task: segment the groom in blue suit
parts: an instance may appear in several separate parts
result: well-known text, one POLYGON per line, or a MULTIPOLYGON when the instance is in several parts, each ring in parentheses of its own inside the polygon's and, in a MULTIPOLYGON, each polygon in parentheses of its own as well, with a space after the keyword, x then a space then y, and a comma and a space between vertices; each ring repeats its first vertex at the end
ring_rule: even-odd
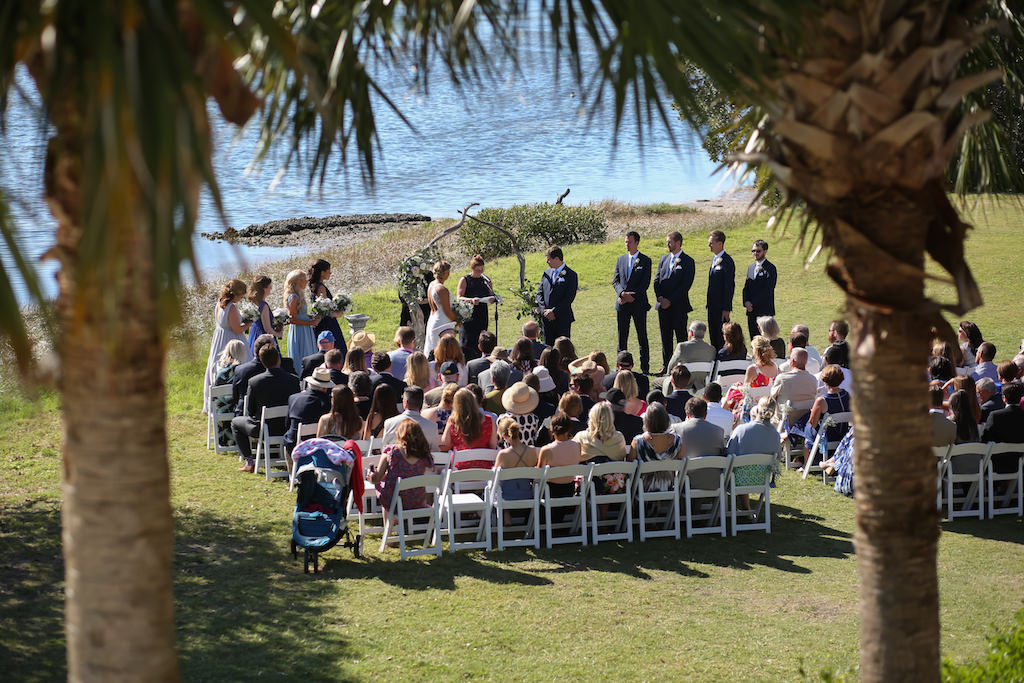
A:
POLYGON ((571 324, 574 320, 572 305, 578 289, 578 276, 564 262, 561 247, 551 246, 546 251, 546 261, 549 267, 543 274, 537 295, 537 304, 541 312, 544 329, 544 342, 550 345, 560 336, 570 337, 571 324))
POLYGON ((613 277, 613 286, 617 294, 616 305, 618 329, 618 351, 627 351, 630 320, 636 327, 640 350, 641 372, 646 375, 650 374, 649 365, 650 356, 647 329, 647 312, 650 308, 647 296, 647 290, 650 286, 652 265, 651 258, 638 252, 639 234, 635 231, 629 231, 624 239, 627 253, 620 256, 617 261, 613 277))

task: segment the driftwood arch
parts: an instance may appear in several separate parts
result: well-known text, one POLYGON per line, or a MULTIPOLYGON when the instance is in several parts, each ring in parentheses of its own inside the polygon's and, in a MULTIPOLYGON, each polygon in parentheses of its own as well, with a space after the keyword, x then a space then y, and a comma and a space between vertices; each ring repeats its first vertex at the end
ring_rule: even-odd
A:
MULTIPOLYGON (((525 259, 520 249, 518 241, 510 231, 493 223, 468 215, 469 210, 480 205, 477 201, 466 206, 461 212, 460 220, 437 235, 417 251, 421 251, 430 248, 446 237, 456 232, 462 228, 470 221, 485 225, 506 235, 509 239, 515 255, 519 263, 519 275, 520 289, 525 285, 525 259)), ((425 321, 420 306, 420 302, 410 296, 399 287, 399 297, 409 310, 411 321, 417 337, 417 344, 421 349, 425 339, 425 321)))

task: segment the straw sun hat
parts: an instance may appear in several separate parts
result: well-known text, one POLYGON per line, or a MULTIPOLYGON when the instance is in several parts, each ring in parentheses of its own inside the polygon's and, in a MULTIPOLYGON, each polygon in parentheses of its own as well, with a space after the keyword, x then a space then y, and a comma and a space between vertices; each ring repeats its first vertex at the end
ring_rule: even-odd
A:
POLYGON ((531 413, 537 406, 539 402, 539 397, 536 391, 523 382, 517 382, 507 389, 503 394, 501 400, 503 407, 509 412, 513 414, 524 414, 531 413))

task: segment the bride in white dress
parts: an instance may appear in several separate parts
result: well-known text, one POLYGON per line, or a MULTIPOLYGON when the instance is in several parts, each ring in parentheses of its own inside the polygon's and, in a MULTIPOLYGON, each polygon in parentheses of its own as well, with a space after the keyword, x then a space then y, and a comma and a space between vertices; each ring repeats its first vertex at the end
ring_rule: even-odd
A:
POLYGON ((451 265, 446 261, 442 260, 434 264, 432 271, 435 278, 428 289, 427 296, 431 312, 427 322, 425 344, 423 351, 428 355, 435 349, 439 341, 441 328, 448 326, 453 322, 455 317, 451 305, 451 295, 449 290, 444 286, 444 282, 450 277, 451 265))

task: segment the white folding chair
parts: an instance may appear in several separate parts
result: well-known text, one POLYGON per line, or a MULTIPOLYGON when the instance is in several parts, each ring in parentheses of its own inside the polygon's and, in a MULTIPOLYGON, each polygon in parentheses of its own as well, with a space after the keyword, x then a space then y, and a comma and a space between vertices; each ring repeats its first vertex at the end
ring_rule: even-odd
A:
POLYGON ((964 367, 958 367, 954 369, 957 376, 965 376, 971 373, 972 368, 964 367))
POLYGON ((217 427, 222 423, 230 423, 235 416, 233 411, 218 411, 217 406, 217 399, 231 396, 233 388, 231 384, 211 386, 208 407, 208 438, 207 445, 208 449, 212 447, 217 454, 226 453, 233 453, 238 451, 237 445, 221 446, 217 437, 217 427))
POLYGON ((763 530, 767 533, 771 533, 770 494, 770 486, 771 472, 769 467, 775 460, 777 454, 771 453, 733 455, 731 464, 729 468, 729 505, 732 535, 736 537, 738 530, 763 530), (764 466, 764 472, 763 481, 759 481, 756 485, 736 485, 736 473, 738 468, 744 466, 764 466), (747 510, 738 510, 736 500, 738 495, 759 495, 757 507, 747 510), (738 516, 749 517, 755 521, 741 523, 737 521, 738 516), (763 521, 756 522, 763 512, 763 521))
POLYGON ((819 420, 818 432, 805 462, 802 478, 806 479, 811 471, 821 472, 823 481, 826 481, 826 476, 821 466, 822 462, 835 453, 842 438, 848 430, 853 419, 852 412, 846 411, 832 414, 824 413, 819 420), (846 425, 846 429, 838 440, 830 441, 827 437, 827 430, 824 424, 830 419, 839 425, 846 425), (823 446, 825 452, 815 464, 815 459, 823 446))
POLYGON ((432 452, 433 468, 434 473, 438 474, 442 474, 451 467, 452 451, 446 451, 444 452, 432 452))
POLYGON ((550 549, 554 544, 573 543, 579 542, 586 547, 587 543, 586 500, 587 482, 593 465, 579 465, 554 466, 544 466, 541 487, 541 503, 545 512, 546 547, 550 549), (582 477, 581 484, 574 495, 562 497, 552 496, 550 487, 553 479, 582 477), (552 514, 555 509, 571 511, 573 515, 569 521, 553 522, 552 514), (555 537, 552 532, 557 529, 568 529, 568 535, 555 537))
MULTIPOLYGON (((359 512, 354 496, 354 492, 350 492, 347 504, 347 518, 358 514, 359 534, 364 537, 370 533, 384 533, 384 512, 380 506, 376 490, 373 484, 366 480, 362 500, 363 512, 359 512)), ((368 455, 361 458, 364 473, 370 468, 379 469, 382 456, 378 455, 368 455)))
POLYGON ((634 497, 637 508, 637 518, 640 541, 645 542, 647 538, 670 537, 677 539, 681 538, 680 506, 680 481, 686 466, 686 460, 671 459, 640 462, 634 480, 634 497), (648 490, 652 480, 664 480, 671 479, 667 489, 662 486, 648 490), (665 512, 650 514, 648 508, 649 504, 651 509, 662 508, 665 512), (649 529, 651 523, 661 528, 649 529))
POLYGON ((375 438, 371 436, 369 439, 365 439, 353 440, 355 444, 359 447, 361 456, 367 456, 372 455, 375 441, 375 438))
POLYGON ((439 503, 441 496, 442 476, 434 474, 426 474, 405 478, 399 478, 396 483, 393 497, 385 524, 380 550, 383 553, 389 543, 398 542, 401 560, 420 555, 435 555, 440 557, 442 553, 442 543, 440 526, 439 503), (433 501, 428 507, 405 510, 402 502, 401 492, 421 487, 426 488, 427 498, 433 501), (422 547, 408 550, 407 543, 421 541, 422 547), (392 532, 396 536, 392 540, 392 532))
POLYGON ((987 487, 988 516, 991 520, 995 515, 1008 514, 1014 514, 1021 516, 1024 512, 1024 459, 1021 455, 1024 451, 1024 443, 991 443, 987 458, 985 476, 987 487), (1016 454, 1016 471, 998 473, 994 471, 993 460, 999 455, 1016 454), (997 501, 995 493, 995 482, 1006 482, 1006 488, 997 501), (1014 494, 1016 492, 1016 501, 1013 505, 1014 494))
POLYGON ((492 469, 470 468, 461 470, 448 470, 445 476, 440 511, 443 526, 447 531, 450 552, 461 549, 469 549, 482 548, 491 551, 491 526, 490 505, 486 498, 486 488, 493 476, 492 469), (483 490, 481 495, 474 493, 457 492, 458 485, 464 482, 481 482, 483 490), (479 518, 475 524, 465 525, 463 518, 464 513, 474 513, 479 518), (457 536, 472 533, 476 536, 473 541, 457 541, 457 536))
POLYGON ((739 360, 718 361, 715 370, 715 377, 713 381, 719 382, 723 389, 723 393, 727 391, 729 386, 743 380, 747 369, 751 364, 751 361, 743 359, 739 360))
POLYGON ((271 435, 268 422, 274 419, 287 417, 288 406, 267 407, 263 406, 259 428, 259 434, 255 456, 254 473, 258 474, 262 460, 267 480, 279 477, 291 478, 291 464, 290 459, 285 452, 283 445, 284 434, 278 435, 271 435), (284 471, 272 471, 271 467, 283 467, 284 471))
POLYGON ((686 510, 686 531, 688 539, 695 534, 719 533, 723 538, 726 534, 726 486, 730 473, 732 456, 700 456, 693 458, 686 458, 686 469, 682 476, 684 497, 686 510), (694 527, 694 521, 706 521, 705 526, 694 527), (706 512, 704 507, 711 507, 706 512))
POLYGON ((711 382, 714 375, 714 369, 716 361, 704 362, 693 362, 682 363, 690 372, 692 377, 700 373, 704 373, 699 388, 696 384, 692 385, 695 390, 704 388, 711 382))
MULTIPOLYGON (((475 449, 455 450, 451 454, 450 466, 451 470, 459 470, 469 466, 477 468, 492 469, 497 455, 498 450, 487 448, 479 448, 475 449)), ((467 491, 483 491, 490 476, 483 483, 475 480, 465 480, 460 482, 455 492, 460 493, 467 491)))
POLYGON ((310 423, 308 424, 300 424, 298 428, 296 442, 297 444, 309 439, 316 438, 316 434, 318 429, 318 423, 310 423))
POLYGON ((590 505, 591 536, 595 545, 602 540, 633 540, 632 507, 632 498, 633 480, 637 469, 636 462, 612 462, 593 464, 591 475, 587 482, 589 489, 587 495, 590 505), (623 480, 622 488, 613 493, 598 494, 595 481, 609 475, 623 480), (601 520, 599 514, 599 505, 618 505, 618 510, 613 519, 601 520), (611 527, 611 531, 602 533, 600 527, 611 527))
POLYGON ((762 387, 750 387, 748 390, 749 395, 754 404, 761 398, 768 396, 772 386, 764 386, 762 387))
POLYGON ((543 477, 543 471, 537 468, 530 467, 500 468, 495 469, 493 478, 486 496, 495 513, 495 520, 498 551, 509 547, 532 546, 540 549, 540 505, 541 481, 543 477), (506 500, 502 494, 500 482, 519 479, 529 480, 532 487, 532 497, 519 500, 506 500), (525 511, 527 515, 525 522, 519 525, 505 524, 503 515, 507 512, 511 514, 525 511), (523 538, 510 540, 505 537, 506 532, 523 533, 523 538))
POLYGON ((937 479, 936 482, 936 501, 937 509, 941 511, 944 506, 944 482, 946 470, 948 463, 947 457, 950 446, 938 446, 933 448, 933 452, 936 458, 937 479))
POLYGON ((965 443, 951 446, 948 453, 945 474, 947 517, 950 521, 958 517, 976 517, 983 520, 984 510, 984 475, 989 445, 984 443, 965 443))

